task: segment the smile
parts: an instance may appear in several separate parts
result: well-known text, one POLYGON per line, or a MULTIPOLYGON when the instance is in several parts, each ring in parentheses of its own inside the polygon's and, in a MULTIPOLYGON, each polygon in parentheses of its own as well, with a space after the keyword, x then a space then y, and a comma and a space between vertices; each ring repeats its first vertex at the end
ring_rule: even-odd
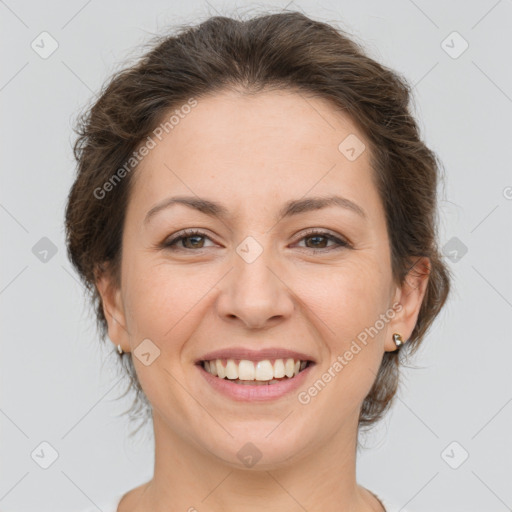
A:
POLYGON ((282 359, 277 358, 253 361, 249 359, 211 359, 199 361, 196 366, 211 390, 235 401, 256 403, 271 401, 286 397, 303 385, 307 376, 315 365, 314 361, 290 358, 282 359))
POLYGON ((288 358, 286 359, 265 360, 253 361, 249 360, 219 359, 201 362, 202 367, 210 374, 219 378, 229 380, 237 384, 248 385, 266 385, 275 384, 295 377, 309 365, 310 361, 305 361, 298 359, 288 358))

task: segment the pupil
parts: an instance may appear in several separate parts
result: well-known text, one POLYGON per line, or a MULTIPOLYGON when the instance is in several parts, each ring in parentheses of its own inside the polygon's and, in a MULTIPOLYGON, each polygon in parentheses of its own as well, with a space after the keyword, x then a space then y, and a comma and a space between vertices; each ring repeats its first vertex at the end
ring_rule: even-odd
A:
MULTIPOLYGON (((324 239, 325 241, 325 237, 323 236, 314 236, 309 238, 311 239, 309 240, 319 240, 324 239)), ((317 246, 317 244, 313 244, 316 246, 317 246)))
MULTIPOLYGON (((190 236, 185 239, 186 240, 194 240, 194 238, 197 242, 197 239, 201 239, 203 237, 200 235, 196 235, 194 236, 190 236)), ((193 241, 192 243, 193 247, 196 247, 196 245, 193 241)))

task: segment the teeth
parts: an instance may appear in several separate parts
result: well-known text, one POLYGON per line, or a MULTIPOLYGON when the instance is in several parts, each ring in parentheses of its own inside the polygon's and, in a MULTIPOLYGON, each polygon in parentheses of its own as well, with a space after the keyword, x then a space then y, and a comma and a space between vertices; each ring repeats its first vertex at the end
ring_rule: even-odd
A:
POLYGON ((217 365, 216 366, 217 374, 219 378, 225 378, 225 369, 223 365, 221 360, 217 360, 213 363, 217 365))
POLYGON ((238 377, 240 380, 244 380, 248 381, 255 380, 255 369, 254 365, 252 361, 245 360, 241 360, 238 366, 238 377))
POLYGON ((307 367, 307 361, 295 360, 292 357, 287 359, 263 360, 255 362, 248 360, 232 360, 234 359, 223 360, 219 359, 203 362, 204 369, 213 375, 231 380, 235 380, 239 383, 255 384, 257 382, 273 383, 280 382, 275 379, 281 379, 285 377, 292 378, 307 367))
POLYGON ((274 377, 277 378, 281 378, 285 376, 285 367, 284 363, 282 359, 277 359, 274 364, 274 377))
POLYGON ((235 360, 229 359, 227 362, 225 371, 226 375, 227 378, 232 380, 238 378, 238 370, 237 366, 234 361, 235 360))
POLYGON ((268 360, 264 360, 262 361, 258 361, 256 365, 255 375, 255 379, 259 381, 266 381, 274 379, 274 373, 272 363, 268 360))
POLYGON ((285 375, 290 378, 293 377, 294 374, 295 364, 293 359, 287 359, 285 363, 285 375))

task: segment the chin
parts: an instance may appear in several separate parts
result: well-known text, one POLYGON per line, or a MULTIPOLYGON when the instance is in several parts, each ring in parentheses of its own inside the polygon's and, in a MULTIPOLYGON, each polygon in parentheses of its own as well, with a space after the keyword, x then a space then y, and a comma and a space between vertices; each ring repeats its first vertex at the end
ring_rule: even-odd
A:
POLYGON ((226 425, 226 429, 233 437, 227 434, 218 439, 210 439, 203 444, 210 453, 221 460, 232 468, 248 470, 274 470, 288 466, 305 454, 311 444, 307 442, 307 437, 296 431, 290 430, 290 426, 287 422, 280 425, 274 421, 264 421, 259 420, 240 422, 236 425, 226 425))

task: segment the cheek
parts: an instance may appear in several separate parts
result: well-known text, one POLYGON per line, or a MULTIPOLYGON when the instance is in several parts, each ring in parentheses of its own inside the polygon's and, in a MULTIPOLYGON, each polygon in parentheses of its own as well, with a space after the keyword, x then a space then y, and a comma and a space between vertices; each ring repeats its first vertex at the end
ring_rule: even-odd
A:
POLYGON ((307 299, 308 305, 326 325, 330 334, 329 338, 342 345, 349 339, 355 338, 361 331, 373 325, 385 311, 387 306, 388 286, 388 280, 385 274, 379 270, 371 260, 362 258, 358 261, 347 261, 339 267, 326 268, 317 273, 313 279, 304 280, 302 287, 302 295, 307 299))
POLYGON ((329 418, 324 418, 326 430, 335 432, 339 428, 339 424, 358 409, 373 385, 383 354, 387 324, 380 320, 387 307, 386 296, 386 275, 375 270, 374 265, 351 264, 347 263, 344 268, 330 269, 325 276, 316 276, 309 286, 304 285, 302 292, 307 299, 307 307, 315 313, 311 317, 324 342, 324 354, 321 365, 318 369, 317 379, 311 388, 301 390, 301 403, 311 403, 319 411, 330 410, 329 418))
MULTIPOLYGON (((126 270, 124 287, 125 291, 125 309, 130 335, 132 352, 136 352, 133 360, 139 382, 153 406, 163 409, 170 407, 184 416, 188 398, 181 397, 181 388, 175 381, 183 381, 183 369, 180 363, 180 355, 198 323, 197 313, 200 309, 200 302, 211 288, 210 279, 196 271, 188 272, 179 266, 154 262, 142 257, 132 260, 126 270), (137 348, 143 340, 151 340, 156 347, 147 344, 151 362, 147 365, 137 357, 137 348)), ((193 408, 194 403, 188 403, 188 407, 193 408)))
POLYGON ((182 331, 192 324, 198 324, 194 318, 195 312, 201 310, 201 302, 207 300, 208 295, 218 278, 205 267, 201 269, 154 261, 141 257, 134 261, 126 273, 125 298, 126 310, 132 338, 140 339, 149 338, 154 340, 162 348, 166 339, 182 339, 178 333, 187 334, 182 331))

